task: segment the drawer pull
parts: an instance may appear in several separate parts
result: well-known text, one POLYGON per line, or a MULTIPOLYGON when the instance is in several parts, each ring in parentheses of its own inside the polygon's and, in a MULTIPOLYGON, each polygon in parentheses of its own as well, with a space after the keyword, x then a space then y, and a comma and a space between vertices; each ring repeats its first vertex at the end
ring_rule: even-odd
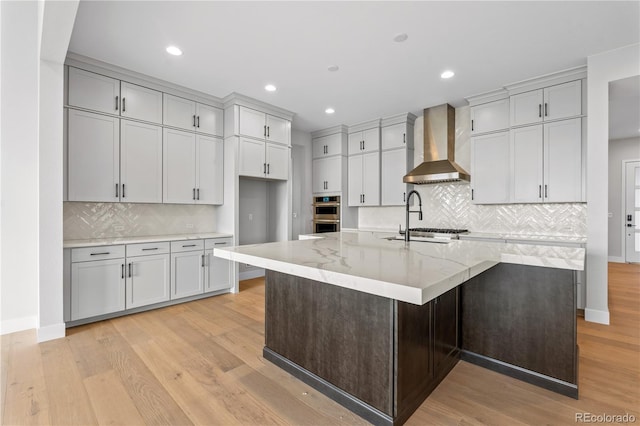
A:
POLYGON ((155 248, 143 248, 142 251, 145 251, 158 250, 158 247, 153 247, 155 248))
POLYGON ((214 245, 224 245, 227 243, 223 242, 215 242, 214 245))
POLYGON ((194 247, 197 245, 195 244, 191 244, 189 245, 182 245, 183 248, 190 247, 194 247))
POLYGON ((93 253, 89 254, 92 256, 97 255, 108 255, 111 253, 109 252, 101 252, 97 253, 93 253))

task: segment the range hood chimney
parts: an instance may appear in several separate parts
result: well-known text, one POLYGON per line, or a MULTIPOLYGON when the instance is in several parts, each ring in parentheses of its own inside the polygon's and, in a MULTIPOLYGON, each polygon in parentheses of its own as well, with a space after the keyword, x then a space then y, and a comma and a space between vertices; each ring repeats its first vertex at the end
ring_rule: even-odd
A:
POLYGON ((402 182, 413 184, 428 184, 445 182, 470 181, 470 175, 454 161, 455 155, 455 109, 447 103, 434 107, 424 109, 424 161, 405 176, 402 182))

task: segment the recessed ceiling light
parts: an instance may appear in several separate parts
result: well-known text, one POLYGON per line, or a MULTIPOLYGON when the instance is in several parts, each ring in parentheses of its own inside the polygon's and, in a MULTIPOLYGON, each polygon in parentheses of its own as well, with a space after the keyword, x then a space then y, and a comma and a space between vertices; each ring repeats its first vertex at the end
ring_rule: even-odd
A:
POLYGON ((444 79, 448 79, 454 76, 455 74, 454 72, 450 70, 446 70, 441 74, 441 78, 444 79))
POLYGON ((273 92, 277 90, 276 86, 272 84, 268 84, 265 86, 265 90, 271 92, 273 92))
POLYGON ((331 114, 335 113, 335 110, 334 109, 329 107, 329 109, 328 107, 325 111, 326 114, 331 114))
POLYGON ((327 70, 331 72, 334 72, 339 70, 339 67, 336 65, 332 65, 328 67, 327 70))
POLYGON ((167 53, 168 53, 175 56, 179 56, 183 53, 181 49, 177 47, 172 45, 173 46, 168 46, 166 49, 167 53))
POLYGON ((408 39, 408 35, 405 33, 399 33, 401 34, 398 34, 392 39, 396 42, 403 42, 407 40, 408 39))

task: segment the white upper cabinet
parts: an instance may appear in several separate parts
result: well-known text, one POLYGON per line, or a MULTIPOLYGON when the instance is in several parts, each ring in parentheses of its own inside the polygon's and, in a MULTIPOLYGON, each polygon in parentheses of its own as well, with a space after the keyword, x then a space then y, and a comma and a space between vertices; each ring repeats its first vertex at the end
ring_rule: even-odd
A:
POLYGON ((195 131, 199 133, 205 133, 217 136, 223 136, 223 110, 218 108, 203 104, 187 99, 171 95, 165 93, 163 96, 163 102, 164 106, 163 113, 163 121, 164 125, 182 129, 195 131))
POLYGON ((349 206, 376 206, 380 204, 380 152, 374 152, 361 155, 350 156, 348 160, 348 169, 349 181, 348 186, 349 190, 348 203, 349 206))
POLYGON ((503 99, 501 100, 495 101, 474 106, 470 108, 471 128, 471 134, 475 135, 483 133, 505 130, 509 128, 509 99, 503 99))
POLYGON ((163 142, 163 202, 169 203, 194 204, 196 196, 195 192, 196 188, 196 170, 195 166, 196 156, 195 134, 187 132, 165 128, 163 142))
POLYGON ((403 148, 407 147, 407 140, 411 141, 413 139, 407 137, 407 123, 400 123, 394 125, 383 127, 381 129, 381 149, 384 150, 398 148, 403 148))
POLYGON ((289 148, 279 144, 275 144, 267 142, 266 145, 266 153, 265 160, 267 165, 266 176, 268 179, 288 180, 289 162, 289 148))
POLYGON ((222 137, 223 135, 223 111, 222 109, 199 103, 196 103, 196 130, 197 132, 209 134, 222 137))
POLYGON ((124 117, 157 123, 162 123, 162 92, 101 75, 69 66, 68 104, 73 106, 110 114, 120 115, 124 117))
POLYGON ((332 157, 314 159, 312 163, 312 191, 315 193, 334 193, 342 191, 343 169, 343 165, 346 157, 341 156, 330 156, 332 157))
POLYGON ((346 155, 346 146, 343 133, 337 133, 312 139, 312 156, 314 159, 338 155, 346 155))
POLYGON ((120 172, 121 194, 121 201, 141 203, 162 203, 162 178, 163 160, 162 127, 128 120, 121 120, 120 172))
POLYGON ((120 81, 109 77, 72 67, 69 67, 68 78, 69 78, 68 91, 68 101, 69 105, 101 112, 112 114, 119 114, 120 106, 120 81))
POLYGON ((196 184, 196 204, 209 204, 216 205, 223 204, 223 199, 224 187, 223 182, 224 144, 222 139, 218 138, 209 137, 202 135, 196 135, 196 175, 197 179, 196 184))
POLYGON ((121 84, 121 108, 120 112, 121 116, 156 123, 162 123, 162 92, 150 89, 123 81, 121 84))
POLYGON ((577 202, 582 201, 582 126, 580 118, 576 118, 514 129, 510 131, 512 163, 511 173, 512 179, 512 201, 518 203, 545 202, 577 202))
POLYGON ((290 142, 290 121, 246 107, 239 106, 239 131, 240 135, 288 145, 290 142))
POLYGON ((238 171, 239 175, 253 177, 265 177, 266 171, 266 162, 265 143, 261 141, 245 138, 239 138, 238 167, 238 171))
POLYGON ((500 132, 471 138, 471 170, 472 202, 476 204, 497 204, 510 202, 510 183, 511 179, 510 166, 509 132, 500 132))
POLYGON ((119 156, 120 146, 119 118, 70 109, 68 115, 68 201, 118 202, 120 194, 119 181, 119 156))
POLYGON ((516 126, 539 123, 540 122, 575 117, 582 114, 582 87, 580 79, 572 82, 560 84, 537 90, 510 96, 511 104, 510 114, 511 118, 511 126, 516 126))
POLYGON ((380 147, 380 131, 379 127, 369 129, 348 134, 348 154, 351 155, 379 151, 380 147))
POLYGON ((406 194, 409 186, 403 182, 403 177, 406 175, 409 168, 413 163, 413 150, 403 149, 394 149, 381 152, 381 205, 385 206, 398 205, 404 205, 406 200, 406 194))

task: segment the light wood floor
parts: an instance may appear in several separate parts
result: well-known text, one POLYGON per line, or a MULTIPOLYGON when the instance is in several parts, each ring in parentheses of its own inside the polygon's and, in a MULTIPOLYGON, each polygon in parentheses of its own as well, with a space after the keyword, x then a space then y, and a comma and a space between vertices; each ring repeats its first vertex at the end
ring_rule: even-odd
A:
MULTIPOLYGON (((248 425, 279 424, 311 425, 364 424, 363 420, 261 358, 263 343, 264 289, 262 280, 243 281, 240 294, 221 296, 70 329, 66 338, 36 345, 34 331, 1 336, 1 378, 2 424, 79 424, 172 424, 248 425)), ((580 348, 580 400, 574 400, 461 361, 410 419, 408 425, 455 424, 575 424, 575 413, 612 414, 632 413, 640 420, 640 265, 610 264, 609 295, 611 326, 603 326, 578 320, 578 340, 580 348)))

